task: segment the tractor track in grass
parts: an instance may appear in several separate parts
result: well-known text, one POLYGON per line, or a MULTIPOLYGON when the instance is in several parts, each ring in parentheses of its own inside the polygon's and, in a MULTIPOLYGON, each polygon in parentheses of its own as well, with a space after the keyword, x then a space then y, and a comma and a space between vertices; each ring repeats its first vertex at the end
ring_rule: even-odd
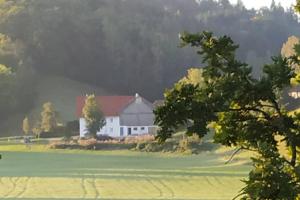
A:
POLYGON ((214 178, 216 182, 222 186, 226 186, 228 184, 224 184, 226 183, 220 181, 219 178, 214 176, 213 178, 214 178))
POLYGON ((5 197, 9 197, 9 195, 13 193, 16 189, 17 185, 17 183, 20 178, 18 177, 15 178, 15 182, 13 179, 13 177, 9 178, 9 180, 12 184, 12 188, 4 195, 4 199, 5 197))
POLYGON ((0 178, 0 183, 1 185, 5 185, 2 179, 4 178, 0 178))
POLYGON ((157 190, 158 190, 159 194, 158 198, 159 197, 162 197, 163 195, 163 191, 155 184, 153 182, 151 179, 152 178, 147 178, 147 180, 150 184, 151 185, 157 190))
POLYGON ((21 197, 26 191, 28 189, 28 185, 30 181, 30 178, 29 177, 25 177, 25 183, 23 184, 24 186, 20 192, 14 197, 18 198, 21 197))
POLYGON ((91 183, 92 186, 95 191, 95 199, 100 199, 100 194, 98 190, 97 191, 96 181, 96 179, 97 181, 96 176, 94 176, 91 183))
POLYGON ((83 197, 81 198, 86 198, 87 194, 86 184, 87 180, 83 177, 81 179, 81 185, 83 192, 83 197))
POLYGON ((213 187, 215 186, 209 179, 209 177, 205 176, 205 179, 208 184, 213 187))
POLYGON ((164 184, 163 180, 159 180, 159 183, 167 189, 168 192, 169 190, 169 194, 170 193, 172 198, 174 198, 175 195, 173 190, 165 183, 164 184))

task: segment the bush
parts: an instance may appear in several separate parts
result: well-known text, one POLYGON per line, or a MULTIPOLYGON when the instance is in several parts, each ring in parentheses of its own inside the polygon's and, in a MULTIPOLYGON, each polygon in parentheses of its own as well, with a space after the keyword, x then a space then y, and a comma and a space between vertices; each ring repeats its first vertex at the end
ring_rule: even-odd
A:
POLYGON ((137 143, 150 142, 155 141, 155 139, 154 135, 146 134, 145 135, 133 136, 126 137, 124 141, 126 143, 137 143))
POLYGON ((78 140, 78 144, 81 146, 89 146, 96 145, 97 144, 97 140, 93 138, 85 140, 78 140))
POLYGON ((197 135, 193 135, 188 137, 183 138, 182 139, 183 135, 177 135, 179 136, 173 138, 167 139, 165 143, 161 144, 154 140, 146 141, 142 141, 137 143, 134 149, 138 151, 153 152, 178 152, 188 154, 197 154, 203 151, 205 151, 212 150, 215 146, 214 144, 208 143, 202 143, 201 139, 197 135))
POLYGON ((58 126, 53 129, 53 131, 49 132, 41 132, 39 136, 41 138, 47 138, 64 137, 66 140, 73 136, 77 136, 79 135, 78 131, 79 129, 79 125, 78 120, 73 121, 67 122, 66 126, 58 126))
POLYGON ((113 138, 107 135, 97 135, 96 138, 97 140, 102 141, 109 141, 113 140, 113 138))

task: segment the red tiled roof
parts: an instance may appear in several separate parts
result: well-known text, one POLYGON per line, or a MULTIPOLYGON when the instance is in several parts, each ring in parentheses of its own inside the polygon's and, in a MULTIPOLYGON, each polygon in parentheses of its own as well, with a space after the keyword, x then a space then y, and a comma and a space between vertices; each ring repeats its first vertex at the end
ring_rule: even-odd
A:
MULTIPOLYGON (((101 110, 105 116, 118 116, 119 114, 123 109, 126 106, 134 100, 136 98, 133 96, 97 96, 96 98, 101 110)), ((77 96, 77 100, 76 113, 79 118, 80 117, 82 116, 82 110, 84 106, 86 97, 82 96, 78 97, 77 96)))

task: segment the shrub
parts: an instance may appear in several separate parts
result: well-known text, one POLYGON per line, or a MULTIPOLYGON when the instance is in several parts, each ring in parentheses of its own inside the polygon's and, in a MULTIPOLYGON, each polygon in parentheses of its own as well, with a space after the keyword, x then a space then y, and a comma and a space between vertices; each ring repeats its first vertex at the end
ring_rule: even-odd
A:
POLYGON ((134 136, 126 137, 124 141, 126 143, 135 143, 150 142, 155 141, 155 137, 154 135, 146 134, 144 135, 134 136))

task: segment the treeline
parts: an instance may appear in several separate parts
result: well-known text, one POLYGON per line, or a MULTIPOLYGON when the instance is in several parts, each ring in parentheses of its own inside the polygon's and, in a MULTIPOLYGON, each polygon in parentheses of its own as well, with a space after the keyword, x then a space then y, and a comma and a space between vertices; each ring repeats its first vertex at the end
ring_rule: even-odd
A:
POLYGON ((34 78, 39 74, 47 74, 64 76, 76 80, 94 85, 116 94, 133 94, 137 92, 151 100, 161 98, 164 88, 169 87, 186 73, 187 68, 201 65, 196 55, 192 53, 190 49, 180 49, 178 34, 183 31, 194 32, 209 30, 221 35, 225 34, 230 36, 241 46, 237 57, 254 65, 254 75, 259 76, 262 64, 272 55, 278 55, 283 43, 291 35, 297 35, 300 31, 298 20, 293 10, 285 10, 280 6, 274 3, 268 8, 263 8, 259 10, 247 10, 240 0, 237 5, 231 5, 228 0, 221 0, 217 1, 207 0, 196 1, 192 0, 59 0, 0 0, 0 63, 11 68, 12 74, 21 78, 15 80, 17 91, 14 96, 17 107, 11 110, 28 109, 34 104, 35 87, 34 78))

